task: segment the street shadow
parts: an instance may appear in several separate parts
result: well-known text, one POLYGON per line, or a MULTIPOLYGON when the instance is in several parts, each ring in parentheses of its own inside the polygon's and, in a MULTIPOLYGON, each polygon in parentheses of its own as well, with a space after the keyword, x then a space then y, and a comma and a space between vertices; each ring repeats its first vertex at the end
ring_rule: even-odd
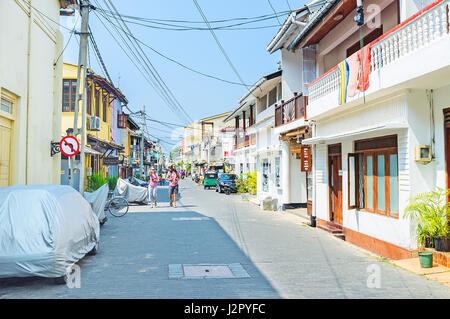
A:
MULTIPOLYGON (((0 279, 0 296, 7 298, 124 298, 206 299, 279 298, 282 297, 250 259, 245 251, 246 243, 241 243, 243 249, 235 242, 214 218, 207 216, 180 204, 180 208, 174 209, 166 206, 165 211, 155 211, 150 214, 128 214, 121 218, 110 218, 101 230, 100 251, 98 255, 85 257, 77 263, 81 270, 81 288, 71 289, 64 285, 57 285, 49 278, 22 278, 0 279), (170 278, 169 265, 187 265, 205 264, 212 265, 240 264, 249 277, 244 278, 206 278, 202 279, 170 278)), ((158 194, 162 200, 167 200, 169 195, 158 194)), ((233 227, 240 234, 240 226, 237 222, 233 227)))

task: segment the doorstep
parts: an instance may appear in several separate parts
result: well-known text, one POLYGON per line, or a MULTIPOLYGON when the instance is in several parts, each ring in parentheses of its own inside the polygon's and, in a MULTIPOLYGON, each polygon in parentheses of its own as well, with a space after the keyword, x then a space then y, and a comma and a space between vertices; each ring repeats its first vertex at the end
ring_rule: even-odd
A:
POLYGON ((433 261, 433 268, 423 268, 420 266, 420 262, 418 257, 414 257, 416 258, 412 258, 397 260, 391 260, 390 262, 395 265, 401 268, 405 269, 414 273, 418 275, 422 275, 428 279, 436 281, 441 283, 450 287, 450 268, 442 266, 438 264, 433 261))

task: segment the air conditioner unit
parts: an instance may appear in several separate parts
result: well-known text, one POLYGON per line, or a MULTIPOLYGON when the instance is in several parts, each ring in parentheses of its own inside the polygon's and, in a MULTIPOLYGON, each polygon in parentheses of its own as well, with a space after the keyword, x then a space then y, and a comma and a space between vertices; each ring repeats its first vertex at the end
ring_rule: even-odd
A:
POLYGON ((101 125, 100 118, 96 116, 91 116, 89 117, 88 118, 88 130, 95 131, 100 131, 101 127, 101 125))
POLYGON ((426 163, 431 162, 432 158, 431 146, 429 145, 416 145, 415 150, 415 161, 418 162, 426 163))

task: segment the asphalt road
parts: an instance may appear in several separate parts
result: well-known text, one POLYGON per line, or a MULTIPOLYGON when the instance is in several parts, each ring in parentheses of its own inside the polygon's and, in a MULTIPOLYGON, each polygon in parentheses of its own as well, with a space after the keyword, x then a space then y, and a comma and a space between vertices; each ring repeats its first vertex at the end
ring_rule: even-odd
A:
POLYGON ((450 298, 450 288, 398 268, 320 230, 303 225, 301 218, 291 213, 262 211, 251 203, 243 202, 239 195, 218 194, 212 190, 204 190, 189 180, 183 180, 180 186, 181 198, 176 209, 168 205, 167 187, 158 187, 159 207, 153 209, 146 206, 133 206, 128 214, 120 219, 108 215, 108 221, 101 229, 100 251, 98 255, 86 257, 78 263, 80 267, 79 288, 70 288, 64 285, 55 285, 51 279, 39 278, 22 278, 0 279, 0 298, 389 298, 450 298), (181 278, 172 271, 181 265, 195 265, 199 264, 240 267, 242 276, 231 276, 234 278, 181 278))

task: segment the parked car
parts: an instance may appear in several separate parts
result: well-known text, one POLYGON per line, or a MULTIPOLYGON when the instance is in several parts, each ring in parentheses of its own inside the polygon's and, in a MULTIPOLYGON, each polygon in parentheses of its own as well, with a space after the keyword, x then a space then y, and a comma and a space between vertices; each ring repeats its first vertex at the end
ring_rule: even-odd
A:
POLYGON ((227 194, 233 193, 237 193, 236 181, 238 177, 236 174, 224 173, 222 173, 217 180, 216 191, 221 193, 224 192, 227 194))
POLYGON ((70 186, 62 185, 35 185, 33 186, 15 186, 0 188, 0 278, 15 277, 32 277, 36 276, 52 278, 56 278, 59 283, 67 282, 71 267, 87 254, 97 254, 99 247, 100 226, 99 220, 89 204, 80 193, 70 186))
POLYGON ((216 187, 218 175, 217 172, 213 171, 208 171, 206 172, 205 172, 203 181, 204 189, 208 188, 208 189, 212 187, 216 187))

